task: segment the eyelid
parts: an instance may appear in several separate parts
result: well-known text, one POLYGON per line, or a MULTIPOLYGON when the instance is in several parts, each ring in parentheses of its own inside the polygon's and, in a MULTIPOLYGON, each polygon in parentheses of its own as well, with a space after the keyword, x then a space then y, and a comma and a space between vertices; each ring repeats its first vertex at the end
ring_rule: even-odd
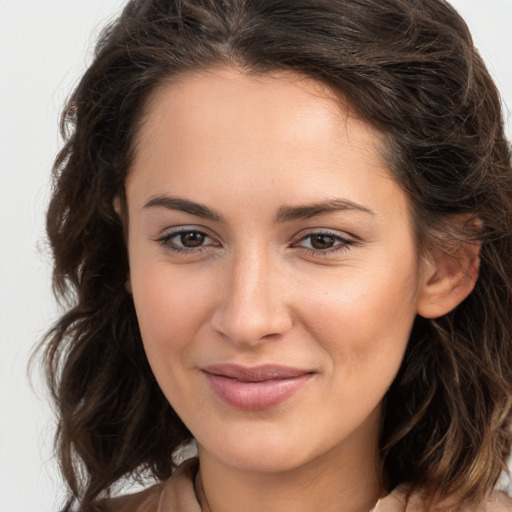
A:
MULTIPOLYGON (((217 236, 208 229, 203 226, 193 225, 181 225, 179 226, 166 228, 161 235, 158 236, 153 240, 158 243, 166 250, 177 253, 197 253, 208 250, 213 247, 221 247, 222 245, 217 236), (194 247, 188 247, 172 241, 172 239, 183 233, 195 232, 204 235, 210 242, 194 247)), ((289 247, 296 249, 308 254, 318 256, 326 256, 331 253, 335 253, 347 250, 352 246, 358 243, 358 239, 352 235, 348 235, 346 232, 325 228, 310 228, 297 234, 289 247), (323 249, 319 249, 312 247, 306 247, 299 245, 304 241, 315 236, 325 236, 334 238, 334 246, 323 249)))
POLYGON ((302 232, 297 235, 294 242, 292 242, 291 247, 302 250, 307 253, 322 256, 346 250, 350 247, 358 243, 357 238, 344 232, 336 230, 324 228, 314 228, 302 232), (337 243, 333 246, 325 249, 318 249, 306 247, 302 247, 297 244, 317 235, 324 236, 329 236, 335 239, 337 243))
POLYGON ((183 225, 179 226, 166 228, 163 232, 153 240, 157 242, 167 250, 182 253, 195 253, 206 250, 211 247, 220 247, 221 245, 216 236, 208 229, 202 226, 194 225, 183 225), (182 246, 170 241, 175 237, 181 234, 190 232, 199 233, 203 235, 214 242, 214 243, 207 244, 195 247, 190 247, 182 246))
POLYGON ((346 232, 334 229, 326 228, 307 228, 298 233, 294 238, 294 243, 305 239, 312 236, 319 235, 324 235, 329 236, 346 241, 356 242, 358 240, 357 237, 346 232))

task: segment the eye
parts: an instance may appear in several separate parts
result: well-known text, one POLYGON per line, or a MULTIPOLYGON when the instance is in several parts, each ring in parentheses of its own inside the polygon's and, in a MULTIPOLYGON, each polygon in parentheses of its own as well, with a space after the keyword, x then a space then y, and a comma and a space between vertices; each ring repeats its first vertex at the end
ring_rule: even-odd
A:
POLYGON ((294 245, 296 247, 301 248, 307 252, 316 255, 323 255, 348 249, 349 245, 354 245, 355 241, 338 233, 334 233, 329 231, 320 231, 318 232, 309 233, 306 235, 301 237, 294 245))
POLYGON ((205 241, 208 237, 204 233, 192 231, 187 232, 183 232, 175 236, 176 239, 179 240, 180 244, 188 248, 195 248, 203 245, 205 241))
POLYGON ((219 246, 219 244, 213 240, 213 238, 200 230, 188 228, 180 228, 155 240, 167 249, 176 252, 196 252, 199 250, 204 250, 209 247, 214 246, 219 246))
POLYGON ((310 247, 316 250, 324 250, 332 248, 336 243, 336 239, 333 235, 323 234, 313 234, 315 235, 310 235, 306 238, 308 239, 310 247))

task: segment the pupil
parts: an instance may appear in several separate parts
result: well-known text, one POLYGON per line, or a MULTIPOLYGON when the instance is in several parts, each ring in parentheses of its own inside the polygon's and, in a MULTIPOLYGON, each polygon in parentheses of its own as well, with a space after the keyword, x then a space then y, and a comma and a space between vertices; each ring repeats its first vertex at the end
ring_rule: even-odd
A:
POLYGON ((334 237, 333 237, 329 235, 314 235, 311 240, 311 244, 313 248, 318 249, 327 249, 332 247, 334 243, 334 237))
POLYGON ((180 239, 181 243, 186 247, 196 247, 200 246, 204 243, 205 235, 201 233, 195 232, 187 232, 181 234, 180 239))

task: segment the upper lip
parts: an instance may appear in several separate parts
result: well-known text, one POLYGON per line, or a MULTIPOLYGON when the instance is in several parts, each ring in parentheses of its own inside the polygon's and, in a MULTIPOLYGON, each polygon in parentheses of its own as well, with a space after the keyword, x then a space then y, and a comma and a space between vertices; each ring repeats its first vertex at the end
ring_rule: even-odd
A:
POLYGON ((308 374, 313 373, 312 371, 303 369, 280 365, 262 365, 249 367, 233 364, 220 364, 208 366, 201 370, 209 374, 231 378, 247 382, 261 382, 271 380, 277 380, 297 377, 308 374))

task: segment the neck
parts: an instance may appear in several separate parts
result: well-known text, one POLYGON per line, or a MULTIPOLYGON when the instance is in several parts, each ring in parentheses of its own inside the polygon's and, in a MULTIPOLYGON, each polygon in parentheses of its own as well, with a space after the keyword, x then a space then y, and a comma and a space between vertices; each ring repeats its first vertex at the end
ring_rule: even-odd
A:
POLYGON ((227 465, 199 446, 200 469, 196 479, 196 489, 203 512, 262 512, 281 512, 286 509, 296 512, 369 512, 383 493, 383 487, 380 470, 380 461, 377 440, 373 444, 368 442, 368 436, 361 439, 346 439, 342 446, 338 446, 297 468, 276 472, 245 471, 227 465))

